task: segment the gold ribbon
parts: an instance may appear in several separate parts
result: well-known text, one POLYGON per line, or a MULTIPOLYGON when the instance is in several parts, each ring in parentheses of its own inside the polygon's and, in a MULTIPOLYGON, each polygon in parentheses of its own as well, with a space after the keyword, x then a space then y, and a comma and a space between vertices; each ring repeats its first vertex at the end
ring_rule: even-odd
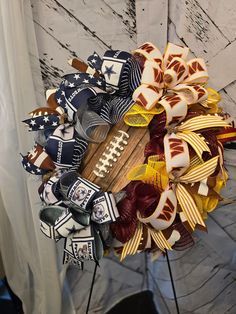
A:
MULTIPOLYGON (((162 231, 158 231, 148 227, 147 231, 157 246, 161 251, 165 251, 166 249, 171 250, 172 250, 172 246, 175 242, 179 240, 180 236, 179 232, 175 230, 173 230, 168 240, 164 235, 162 231)), ((134 235, 129 241, 124 244, 121 255, 120 260, 120 261, 124 260, 127 255, 134 255, 137 253, 139 245, 141 241, 143 232, 143 224, 139 222, 136 230, 134 235)))
POLYGON ((222 117, 215 115, 210 115, 202 116, 202 115, 190 119, 185 122, 184 122, 175 128, 176 136, 181 139, 188 143, 195 151, 198 157, 202 160, 202 155, 204 151, 209 152, 210 154, 210 150, 203 137, 199 134, 194 132, 208 128, 224 127, 228 127, 230 125, 225 121, 224 121, 222 117))
POLYGON ((176 184, 176 197, 191 228, 194 230, 196 224, 202 225, 205 228, 205 224, 201 215, 191 194, 186 189, 183 184, 193 184, 204 180, 208 178, 212 174, 213 174, 215 170, 218 163, 219 156, 216 156, 205 162, 193 168, 183 175, 177 178, 172 179, 174 184, 176 184))
POLYGON ((122 261, 127 255, 133 255, 137 252, 138 248, 139 245, 141 240, 143 229, 143 225, 140 223, 138 223, 138 225, 135 231, 135 233, 133 237, 127 242, 125 244, 123 248, 120 260, 122 261))
POLYGON ((139 165, 133 168, 127 175, 128 179, 132 181, 140 180, 155 187, 160 188, 164 190, 168 185, 169 179, 166 170, 166 163, 163 161, 159 161, 158 156, 150 156, 148 159, 148 164, 145 164, 139 165))
POLYGON ((225 121, 224 122, 223 118, 217 115, 208 115, 204 116, 200 115, 200 116, 195 117, 188 120, 182 123, 178 128, 179 131, 186 131, 184 130, 191 131, 197 131, 202 129, 211 128, 222 127, 226 127, 230 125, 225 121))
POLYGON ((135 103, 125 115, 124 117, 124 121, 127 125, 132 126, 140 127, 144 127, 148 126, 154 115, 159 114, 164 111, 164 108, 161 107, 157 108, 154 107, 152 110, 148 111, 142 106, 135 103))

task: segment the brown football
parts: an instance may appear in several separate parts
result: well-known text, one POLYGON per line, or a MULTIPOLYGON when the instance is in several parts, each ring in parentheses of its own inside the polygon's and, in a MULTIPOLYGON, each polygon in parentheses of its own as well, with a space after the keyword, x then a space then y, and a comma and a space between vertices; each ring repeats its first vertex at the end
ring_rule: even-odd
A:
POLYGON ((146 144, 149 140, 149 133, 147 128, 142 128, 130 127, 122 121, 116 125, 112 127, 105 141, 100 144, 90 144, 87 155, 85 157, 84 162, 82 168, 82 176, 87 179, 98 185, 105 191, 111 191, 114 193, 118 192, 124 188, 129 182, 127 175, 130 170, 135 166, 144 163, 144 149, 146 144), (95 167, 102 155, 106 148, 109 144, 113 137, 119 134, 119 130, 125 131, 129 135, 128 144, 124 148, 121 155, 109 170, 109 171, 104 178, 99 177, 94 174, 95 167))

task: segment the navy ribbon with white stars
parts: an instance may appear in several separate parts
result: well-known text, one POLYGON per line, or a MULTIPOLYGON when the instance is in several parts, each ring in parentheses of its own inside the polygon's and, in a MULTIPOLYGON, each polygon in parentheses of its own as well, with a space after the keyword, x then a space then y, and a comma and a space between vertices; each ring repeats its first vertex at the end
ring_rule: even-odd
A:
POLYGON ((55 129, 61 122, 60 116, 58 115, 46 115, 42 116, 34 117, 21 121, 28 125, 29 128, 27 129, 30 131, 34 131, 51 129, 55 129))

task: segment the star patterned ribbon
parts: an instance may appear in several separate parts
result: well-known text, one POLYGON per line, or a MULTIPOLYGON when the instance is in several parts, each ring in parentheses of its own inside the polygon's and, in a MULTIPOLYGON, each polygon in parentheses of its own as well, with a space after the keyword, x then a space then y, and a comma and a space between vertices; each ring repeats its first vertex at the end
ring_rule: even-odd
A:
POLYGON ((55 129, 59 125, 64 123, 64 112, 63 108, 58 106, 56 109, 52 109, 47 107, 41 107, 35 110, 30 113, 31 117, 30 119, 26 119, 21 122, 23 122, 28 126, 28 130, 30 131, 34 131, 51 129, 55 129))

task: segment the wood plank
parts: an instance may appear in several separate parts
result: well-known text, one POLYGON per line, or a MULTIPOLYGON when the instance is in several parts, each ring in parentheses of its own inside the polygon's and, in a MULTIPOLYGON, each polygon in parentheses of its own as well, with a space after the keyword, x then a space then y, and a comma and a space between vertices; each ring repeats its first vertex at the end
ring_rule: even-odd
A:
MULTIPOLYGON (((186 46, 186 43, 185 43, 183 38, 181 38, 177 35, 176 28, 175 24, 171 21, 169 21, 168 28, 168 42, 174 43, 174 44, 182 46, 186 46)), ((189 60, 196 57, 192 51, 191 52, 191 47, 188 48, 190 48, 188 56, 188 60, 189 60)))
MULTIPOLYGON (((64 18, 77 26, 77 32, 82 30, 90 40, 84 46, 77 40, 77 44, 83 54, 82 47, 93 44, 99 45, 104 50, 112 46, 113 49, 125 49, 129 50, 135 48, 136 40, 130 37, 130 29, 126 20, 130 19, 130 15, 125 14, 115 13, 114 9, 109 5, 109 1, 97 0, 96 3, 92 0, 85 1, 81 0, 71 0, 68 4, 68 0, 54 0, 54 6, 57 10, 64 18)), ((126 2, 122 1, 119 5, 120 8, 125 11, 126 7, 126 2)), ((86 56, 82 55, 82 59, 86 56)), ((134 34, 133 29, 131 34, 134 34)))
POLYGON ((70 53, 62 47, 58 41, 53 39, 41 26, 41 25, 35 22, 35 29, 37 38, 39 42, 43 42, 45 45, 39 45, 39 59, 44 86, 45 90, 49 88, 57 87, 61 83, 61 78, 64 74, 70 70, 70 66, 66 63, 70 56, 70 53))
POLYGON ((93 147, 94 151, 90 153, 86 160, 83 167, 82 176, 98 185, 106 190, 110 190, 113 192, 117 192, 119 191, 128 184, 127 174, 135 165, 142 164, 144 160, 144 148, 149 138, 148 132, 146 128, 139 128, 129 127, 122 122, 112 128, 105 142, 101 143, 97 148, 93 147), (117 135, 119 129, 120 129, 128 133, 129 137, 128 141, 128 145, 124 147, 124 150, 121 154, 117 161, 109 171, 111 171, 103 178, 97 177, 93 172, 98 161, 101 156, 106 149, 113 137, 117 135))
POLYGON ((236 80, 236 64, 234 61, 236 53, 236 41, 234 41, 234 42, 230 44, 216 55, 209 60, 208 64, 208 68, 210 77, 210 81, 209 83, 212 87, 218 91, 236 80))
POLYGON ((221 50, 226 47, 229 42, 223 35, 221 31, 217 28, 215 24, 207 15, 202 9, 199 5, 197 1, 193 0, 187 0, 189 1, 181 0, 182 1, 169 0, 169 17, 172 22, 176 25, 176 31, 178 35, 190 48, 197 57, 202 57, 206 60, 210 60, 221 50))
POLYGON ((224 90, 224 91, 227 95, 228 99, 231 101, 228 106, 228 109, 231 113, 234 118, 236 118, 236 81, 233 82, 225 87, 224 90))
MULTIPOLYGON (((236 217, 234 207, 235 209, 236 202, 233 202, 233 203, 226 205, 216 209, 213 216, 215 221, 223 228, 225 229, 226 227, 235 223, 236 223, 236 217)), ((235 229, 236 231, 236 228, 235 229)))
POLYGON ((235 0, 218 0, 216 6, 216 1, 214 0, 207 0, 209 1, 201 0, 197 0, 197 1, 206 14, 207 14, 219 29, 227 39, 231 42, 236 38, 236 13, 235 0))
MULTIPOLYGON (((229 113, 232 117, 236 118, 236 98, 232 98, 230 95, 230 91, 229 94, 227 89, 228 88, 220 90, 221 100, 219 104, 219 106, 223 108, 225 112, 229 113)), ((214 86, 213 84, 209 83, 210 88, 211 87, 214 86)), ((212 81, 211 79, 210 82, 212 81)))
MULTIPOLYGON (((130 182, 127 177, 128 172, 133 168, 138 165, 143 164, 144 160, 144 147, 148 141, 149 139, 149 133, 148 131, 144 129, 139 129, 141 130, 133 130, 136 132, 133 132, 131 137, 131 141, 133 141, 133 146, 134 148, 132 152, 130 152, 129 156, 123 164, 121 160, 120 162, 114 170, 114 179, 110 181, 109 190, 116 192, 120 191, 121 190, 130 182), (138 134, 139 136, 136 135, 138 134)), ((132 133, 132 128, 131 131, 132 133)))
POLYGON ((136 5, 137 27, 137 40, 138 46, 145 42, 149 41, 158 47, 161 52, 164 52, 165 46, 166 48, 167 38, 168 12, 168 0, 136 0, 136 5))

